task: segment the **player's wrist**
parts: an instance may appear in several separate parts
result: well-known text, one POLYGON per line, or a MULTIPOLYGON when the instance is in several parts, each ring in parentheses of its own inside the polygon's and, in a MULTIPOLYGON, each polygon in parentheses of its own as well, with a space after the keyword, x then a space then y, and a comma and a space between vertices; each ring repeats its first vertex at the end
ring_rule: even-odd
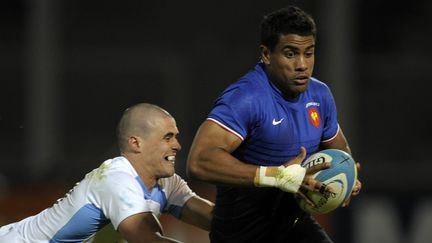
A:
POLYGON ((286 167, 282 165, 278 167, 274 166, 261 166, 257 168, 255 176, 254 181, 255 186, 260 187, 275 187, 279 188, 284 191, 292 193, 296 193, 298 190, 302 182, 306 172, 306 169, 301 166, 296 164, 286 167))
POLYGON ((255 186, 260 187, 275 187, 276 185, 276 176, 278 173, 278 167, 274 166, 259 166, 256 171, 254 182, 255 186))

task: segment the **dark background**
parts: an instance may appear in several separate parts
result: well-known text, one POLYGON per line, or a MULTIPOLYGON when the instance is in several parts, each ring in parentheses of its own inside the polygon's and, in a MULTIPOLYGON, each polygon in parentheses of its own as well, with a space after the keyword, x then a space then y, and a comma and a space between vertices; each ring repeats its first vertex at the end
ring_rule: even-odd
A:
MULTIPOLYGON (((0 199, 32 185, 62 185, 70 187, 106 159, 117 155, 115 136, 115 126, 124 108, 140 102, 155 103, 165 108, 176 118, 181 134, 183 149, 176 165, 177 172, 188 180, 185 174, 185 160, 195 132, 210 110, 213 101, 224 88, 242 75, 258 61, 259 23, 263 15, 291 3, 295 3, 314 16, 318 29, 315 72, 314 76, 328 84, 334 93, 339 112, 340 123, 351 145, 355 159, 362 163, 360 178, 363 182, 362 197, 352 203, 352 208, 335 215, 334 226, 341 222, 357 224, 352 216, 365 205, 378 198, 396 209, 383 217, 400 219, 399 233, 412 240, 411 211, 417 208, 415 203, 430 200, 432 190, 429 172, 432 168, 429 152, 431 148, 430 131, 431 118, 429 106, 432 32, 431 23, 432 1, 347 1, 341 0, 315 1, 106 1, 7 0, 0 3, 0 199)), ((341 242, 363 242, 361 237, 356 238, 350 230, 335 233, 341 242)), ((0 207, 0 219, 8 209, 0 207)), ((9 222, 7 217, 0 224, 9 222)))

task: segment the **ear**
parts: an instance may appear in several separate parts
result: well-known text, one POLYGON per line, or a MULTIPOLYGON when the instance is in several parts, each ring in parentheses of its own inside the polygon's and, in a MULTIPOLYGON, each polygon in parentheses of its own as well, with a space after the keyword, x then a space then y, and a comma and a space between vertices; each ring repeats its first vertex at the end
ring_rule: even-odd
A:
POLYGON ((260 45, 260 47, 261 59, 264 64, 269 65, 271 60, 270 55, 271 51, 270 50, 267 46, 263 45, 260 45))
POLYGON ((141 139, 140 138, 135 136, 130 136, 132 137, 129 137, 128 141, 128 145, 131 151, 136 152, 138 152, 141 146, 142 146, 141 141, 141 139))

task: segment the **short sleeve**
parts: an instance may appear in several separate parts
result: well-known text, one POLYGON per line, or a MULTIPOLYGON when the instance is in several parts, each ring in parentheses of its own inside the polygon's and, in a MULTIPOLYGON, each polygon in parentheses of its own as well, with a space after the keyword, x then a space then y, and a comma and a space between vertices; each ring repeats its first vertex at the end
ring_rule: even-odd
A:
POLYGON ((255 115, 257 111, 256 107, 258 104, 256 99, 253 94, 253 90, 246 91, 245 88, 239 88, 234 86, 234 87, 227 89, 215 102, 213 108, 209 114, 208 119, 214 121, 225 128, 233 133, 243 140, 248 135, 248 131, 251 123, 253 123, 255 115))
POLYGON ((187 184, 187 182, 182 179, 179 175, 175 174, 172 177, 160 179, 160 183, 167 197, 167 204, 163 211, 169 213, 178 218, 180 218, 181 212, 182 209, 187 200, 196 195, 190 188, 187 184))
POLYGON ((326 85, 325 84, 326 91, 324 94, 325 112, 323 134, 321 140, 323 141, 327 141, 333 138, 337 134, 339 126, 338 127, 337 112, 336 105, 332 94, 328 86, 326 85))

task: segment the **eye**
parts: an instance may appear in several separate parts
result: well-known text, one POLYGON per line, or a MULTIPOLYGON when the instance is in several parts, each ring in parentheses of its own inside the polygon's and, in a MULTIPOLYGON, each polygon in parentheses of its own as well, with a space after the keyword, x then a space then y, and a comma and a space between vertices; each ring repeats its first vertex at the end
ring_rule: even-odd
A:
POLYGON ((314 48, 315 47, 310 47, 312 48, 307 48, 305 51, 304 55, 307 57, 311 57, 313 56, 315 51, 314 48))
POLYGON ((163 140, 165 140, 167 142, 169 142, 173 140, 173 139, 177 139, 179 134, 170 133, 166 134, 163 138, 163 140))
POLYGON ((291 50, 288 50, 284 52, 284 54, 287 58, 291 58, 295 57, 295 52, 291 50))
POLYGON ((168 142, 170 141, 173 136, 173 134, 168 134, 164 136, 163 139, 168 142))
POLYGON ((305 56, 308 57, 312 57, 314 55, 314 51, 307 51, 306 53, 305 51, 305 56))

